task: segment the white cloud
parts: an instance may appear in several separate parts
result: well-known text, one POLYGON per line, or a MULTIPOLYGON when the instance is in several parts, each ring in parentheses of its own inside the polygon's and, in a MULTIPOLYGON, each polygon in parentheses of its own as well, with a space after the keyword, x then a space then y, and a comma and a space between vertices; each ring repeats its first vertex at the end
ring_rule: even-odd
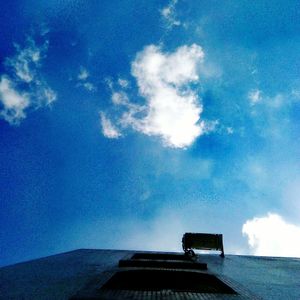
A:
POLYGON ((21 94, 15 90, 13 84, 8 77, 2 75, 0 82, 0 102, 2 103, 3 107, 0 114, 5 120, 11 124, 18 124, 21 120, 26 117, 25 109, 29 106, 30 102, 27 94, 21 94))
POLYGON ((160 10, 161 15, 166 23, 169 29, 175 26, 178 26, 182 23, 178 20, 177 20, 175 7, 178 1, 179 0, 171 0, 168 5, 160 10))
POLYGON ((114 112, 121 115, 115 118, 119 126, 123 129, 130 127, 137 131, 150 136, 156 136, 162 139, 165 146, 176 148, 185 148, 189 146, 194 142, 196 138, 207 132, 214 131, 219 121, 205 122, 200 119, 202 108, 196 91, 192 89, 192 84, 197 83, 199 79, 199 68, 203 61, 204 57, 204 52, 200 46, 194 44, 190 46, 185 45, 178 48, 172 53, 164 52, 158 47, 154 45, 146 46, 144 50, 138 53, 132 63, 131 70, 133 76, 137 82, 139 95, 143 97, 145 101, 144 104, 133 103, 129 98, 129 91, 124 89, 118 80, 119 90, 115 90, 112 80, 107 80, 110 89, 112 93, 112 101, 115 106, 114 112), (116 106, 120 106, 117 110, 116 106))
POLYGON ((281 108, 284 104, 291 103, 295 100, 296 96, 293 92, 286 94, 281 94, 279 93, 274 96, 263 95, 262 91, 258 89, 251 89, 248 94, 248 98, 250 102, 250 105, 253 106, 263 101, 266 106, 275 110, 281 108))
POLYGON ((45 57, 45 53, 48 48, 48 40, 42 46, 38 47, 32 38, 28 38, 25 47, 21 48, 19 45, 15 45, 17 54, 5 60, 5 65, 8 70, 8 74, 3 74, 1 77, 1 83, 0 100, 3 106, 0 112, 1 117, 11 124, 16 125, 20 123, 20 121, 26 117, 26 111, 30 108, 36 109, 49 104, 56 100, 56 94, 48 85, 44 79, 40 71, 42 59, 45 57))
POLYGON ((262 100, 261 91, 257 89, 255 89, 251 90, 248 94, 248 98, 250 102, 250 103, 252 106, 256 104, 262 100))
POLYGON ((119 78, 118 80, 118 84, 123 88, 127 88, 129 86, 129 82, 125 79, 123 79, 119 78))
POLYGON ((263 217, 257 217, 247 221, 243 226, 242 230, 243 234, 248 237, 248 243, 252 250, 254 255, 271 256, 279 256, 296 257, 300 257, 300 227, 286 222, 280 215, 273 213, 269 213, 263 217))
POLYGON ((127 94, 121 91, 122 92, 113 92, 111 99, 112 99, 113 104, 118 105, 123 105, 121 104, 125 105, 129 103, 129 100, 127 94))
POLYGON ((78 87, 82 87, 87 90, 87 91, 92 92, 96 90, 96 88, 93 83, 89 82, 88 79, 90 76, 90 75, 87 69, 83 67, 81 67, 78 75, 77 76, 78 83, 77 84, 78 87))
POLYGON ((37 100, 35 104, 36 107, 40 107, 49 105, 57 99, 57 96, 55 92, 44 82, 37 82, 35 93, 36 94, 31 96, 36 97, 37 100))
POLYGON ((194 44, 190 46, 182 46, 172 53, 163 53, 158 46, 150 45, 138 54, 132 65, 132 74, 136 78, 138 85, 140 94, 146 99, 147 105, 147 113, 145 117, 141 119, 133 118, 131 124, 135 129, 148 135, 153 135, 160 136, 166 145, 172 147, 183 148, 192 144, 195 139, 203 133, 204 122, 200 122, 200 115, 202 111, 202 106, 198 103, 198 99, 196 93, 189 89, 189 84, 198 80, 197 65, 203 61, 204 53, 200 46, 194 44))
POLYGON ((28 38, 26 47, 22 49, 19 45, 15 45, 17 52, 17 54, 11 58, 8 58, 6 61, 7 66, 11 67, 14 71, 15 75, 22 81, 28 83, 32 82, 36 77, 37 68, 40 66, 40 61, 43 57, 44 52, 48 49, 48 42, 44 43, 43 47, 37 47, 33 39, 28 38))
POLYGON ((80 70, 79 74, 78 75, 78 80, 85 80, 89 77, 89 73, 88 72, 85 68, 81 67, 80 70))
POLYGON ((160 48, 154 45, 147 46, 143 51, 139 53, 133 63, 132 69, 133 75, 137 78, 139 86, 142 88, 142 92, 147 92, 146 88, 151 90, 153 86, 159 86, 165 84, 173 84, 179 87, 181 85, 190 82, 198 80, 197 68, 197 64, 203 61, 204 53, 201 47, 195 44, 192 45, 179 47, 174 53, 163 53, 160 48), (149 84, 146 83, 147 80, 151 80, 149 84))
POLYGON ((121 134, 118 130, 112 123, 105 115, 103 112, 100 112, 100 117, 102 129, 102 132, 105 137, 110 138, 112 139, 117 138, 121 136, 121 134))
POLYGON ((81 85, 87 90, 91 92, 96 90, 96 87, 90 82, 86 82, 81 85))
POLYGON ((232 134, 234 133, 234 129, 231 127, 227 127, 226 129, 227 133, 231 135, 232 134))

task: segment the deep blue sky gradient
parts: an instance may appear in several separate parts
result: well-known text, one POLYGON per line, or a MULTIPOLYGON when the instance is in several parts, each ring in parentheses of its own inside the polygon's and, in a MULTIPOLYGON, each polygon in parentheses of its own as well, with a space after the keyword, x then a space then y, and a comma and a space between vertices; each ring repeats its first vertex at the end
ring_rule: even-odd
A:
MULTIPOLYGON (((228 252, 250 253, 247 243, 240 230, 247 219, 265 214, 270 211, 279 213, 291 222, 297 222, 299 215, 294 202, 286 198, 286 190, 291 182, 300 183, 299 164, 300 97, 294 91, 300 91, 300 6, 299 1, 177 1, 176 14, 182 25, 168 29, 159 11, 167 5, 169 1, 2 1, 0 9, 0 74, 7 74, 5 59, 15 55, 14 43, 24 46, 27 36, 33 37, 38 46, 48 39, 49 47, 41 70, 46 81, 57 94, 57 100, 48 107, 28 111, 27 117, 16 127, 0 119, 0 264, 3 265, 77 248, 161 248, 176 245, 180 248, 180 237, 184 231, 224 232, 228 252), (213 70, 213 75, 200 77, 199 95, 203 104, 203 120, 219 120, 218 130, 200 137, 187 149, 174 149, 165 147, 159 138, 147 136, 130 130, 120 139, 106 139, 101 132, 99 112, 110 107, 111 92, 106 83, 107 77, 114 81, 121 77, 130 81, 132 94, 136 94, 136 83, 130 72, 131 63, 138 52, 149 44, 160 45, 164 51, 173 52, 178 46, 199 44, 205 52, 204 67, 213 70), (81 65, 90 72, 89 79, 98 90, 89 92, 75 84, 81 65), (250 105, 247 95, 251 89, 260 89, 267 100, 255 106, 250 105), (283 103, 278 109, 266 104, 279 94, 283 96, 283 103), (255 173, 253 166, 259 165, 263 172, 255 173), (227 134, 226 127, 234 129, 232 134, 227 134), (43 36, 45 27, 49 32, 43 36)), ((131 101, 142 101, 138 98, 131 101)))

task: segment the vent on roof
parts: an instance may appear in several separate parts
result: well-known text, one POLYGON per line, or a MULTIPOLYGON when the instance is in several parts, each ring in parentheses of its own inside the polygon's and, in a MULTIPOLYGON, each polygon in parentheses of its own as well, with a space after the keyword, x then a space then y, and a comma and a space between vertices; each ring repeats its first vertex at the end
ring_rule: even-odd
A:
POLYGON ((185 260, 190 261, 191 259, 188 255, 180 254, 176 254, 158 253, 135 253, 132 257, 132 259, 144 259, 163 260, 185 260))
POLYGON ((215 276, 210 274, 188 271, 155 270, 136 270, 120 271, 116 273, 102 286, 101 290, 125 290, 148 291, 171 290, 175 292, 184 292, 207 293, 237 294, 234 290, 215 276))

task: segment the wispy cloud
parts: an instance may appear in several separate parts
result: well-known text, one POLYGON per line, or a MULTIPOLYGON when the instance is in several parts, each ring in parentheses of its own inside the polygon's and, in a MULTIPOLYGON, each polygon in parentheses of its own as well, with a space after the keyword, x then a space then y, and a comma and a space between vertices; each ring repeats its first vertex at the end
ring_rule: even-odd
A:
POLYGON ((273 213, 269 213, 263 217, 256 217, 248 221, 243 225, 242 232, 248 239, 248 243, 254 255, 273 256, 300 257, 300 227, 286 222, 280 215, 273 213))
POLYGON ((287 91, 283 93, 278 92, 273 95, 269 95, 261 90, 259 89, 251 89, 248 93, 247 97, 254 112, 254 110, 256 105, 260 104, 261 109, 263 105, 269 109, 273 111, 279 110, 282 109, 287 106, 300 103, 299 102, 300 94, 298 90, 294 89, 287 91))
POLYGON ((261 101, 262 99, 261 91, 258 89, 255 89, 251 90, 248 94, 248 98, 250 102, 250 106, 251 104, 252 106, 261 101))
POLYGON ((8 73, 1 75, 0 94, 0 101, 3 107, 0 113, 3 119, 13 125, 19 124, 21 120, 25 118, 29 108, 33 108, 36 109, 49 104, 56 100, 56 94, 47 84, 41 73, 42 60, 45 58, 48 47, 48 40, 42 46, 37 46, 35 42, 32 38, 27 38, 25 46, 23 48, 19 45, 15 45, 16 51, 15 55, 6 59, 5 64, 8 73))
POLYGON ((100 115, 100 119, 102 128, 102 132, 105 137, 113 139, 117 138, 121 136, 121 134, 118 130, 106 116, 105 113, 101 112, 100 115))
POLYGON ((33 39, 28 38, 26 47, 22 49, 19 45, 15 45, 17 52, 17 54, 11 58, 8 58, 6 61, 7 66, 13 68, 15 75, 22 81, 29 83, 36 79, 37 75, 37 70, 40 66, 41 59, 43 58, 44 54, 48 47, 48 42, 45 42, 40 48, 36 46, 33 39))
POLYGON ((181 23, 177 18, 176 12, 176 8, 175 7, 178 1, 179 0, 171 0, 168 5, 161 9, 160 12, 163 19, 166 23, 168 29, 170 29, 175 26, 179 26, 181 23))
POLYGON ((90 76, 90 75, 87 69, 83 67, 80 67, 80 70, 78 75, 77 76, 77 82, 78 80, 77 86, 82 87, 88 91, 91 92, 96 91, 96 89, 95 85, 88 80, 90 76))
POLYGON ((118 84, 123 88, 127 88, 129 86, 129 82, 125 79, 119 78, 118 80, 118 84))
POLYGON ((18 122, 26 117, 25 111, 30 104, 29 96, 25 94, 21 94, 15 89, 13 84, 8 77, 2 75, 0 82, 0 101, 2 102, 3 108, 0 113, 0 114, 5 120, 11 124, 17 124, 18 122))
POLYGON ((145 47, 143 51, 139 52, 132 63, 132 74, 137 82, 139 94, 145 99, 145 103, 141 105, 131 103, 125 90, 117 91, 113 91, 112 96, 112 102, 116 105, 123 104, 123 112, 117 123, 124 128, 131 127, 137 131, 150 136, 156 136, 161 138, 165 146, 177 148, 184 148, 189 146, 194 142, 196 138, 205 133, 211 127, 206 125, 204 121, 200 120, 200 116, 202 111, 202 106, 196 92, 191 88, 191 84, 195 83, 199 80, 198 71, 198 67, 202 62, 204 58, 204 52, 200 46, 193 44, 194 45, 180 47, 172 53, 164 53, 158 46, 152 45, 145 47))
POLYGON ((85 68, 81 67, 80 70, 80 71, 78 75, 78 80, 83 80, 83 81, 87 79, 89 77, 89 73, 85 68))
POLYGON ((292 109, 291 108, 299 105, 299 99, 297 95, 294 90, 282 92, 277 92, 272 95, 270 95, 265 92, 258 89, 254 89, 249 92, 247 97, 250 102, 250 114, 252 118, 254 127, 258 135, 265 138, 272 138, 277 140, 281 140, 287 137, 287 133, 290 132, 292 123, 290 122, 292 109))
POLYGON ((129 105, 129 101, 128 97, 126 93, 122 91, 118 91, 120 92, 113 92, 112 95, 111 99, 113 103, 113 104, 118 105, 129 105))

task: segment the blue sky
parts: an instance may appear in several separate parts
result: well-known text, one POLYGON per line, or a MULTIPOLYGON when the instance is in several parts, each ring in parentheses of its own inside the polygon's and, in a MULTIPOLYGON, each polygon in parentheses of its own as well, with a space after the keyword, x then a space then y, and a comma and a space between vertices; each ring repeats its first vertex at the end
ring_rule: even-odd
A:
POLYGON ((187 231, 223 233, 226 253, 286 256, 300 256, 300 203, 299 135, 300 125, 300 10, 298 1, 129 1, 24 1, 1 3, 0 18, 1 22, 0 41, 0 264, 4 265, 78 248, 106 248, 180 251, 182 233, 187 231))

